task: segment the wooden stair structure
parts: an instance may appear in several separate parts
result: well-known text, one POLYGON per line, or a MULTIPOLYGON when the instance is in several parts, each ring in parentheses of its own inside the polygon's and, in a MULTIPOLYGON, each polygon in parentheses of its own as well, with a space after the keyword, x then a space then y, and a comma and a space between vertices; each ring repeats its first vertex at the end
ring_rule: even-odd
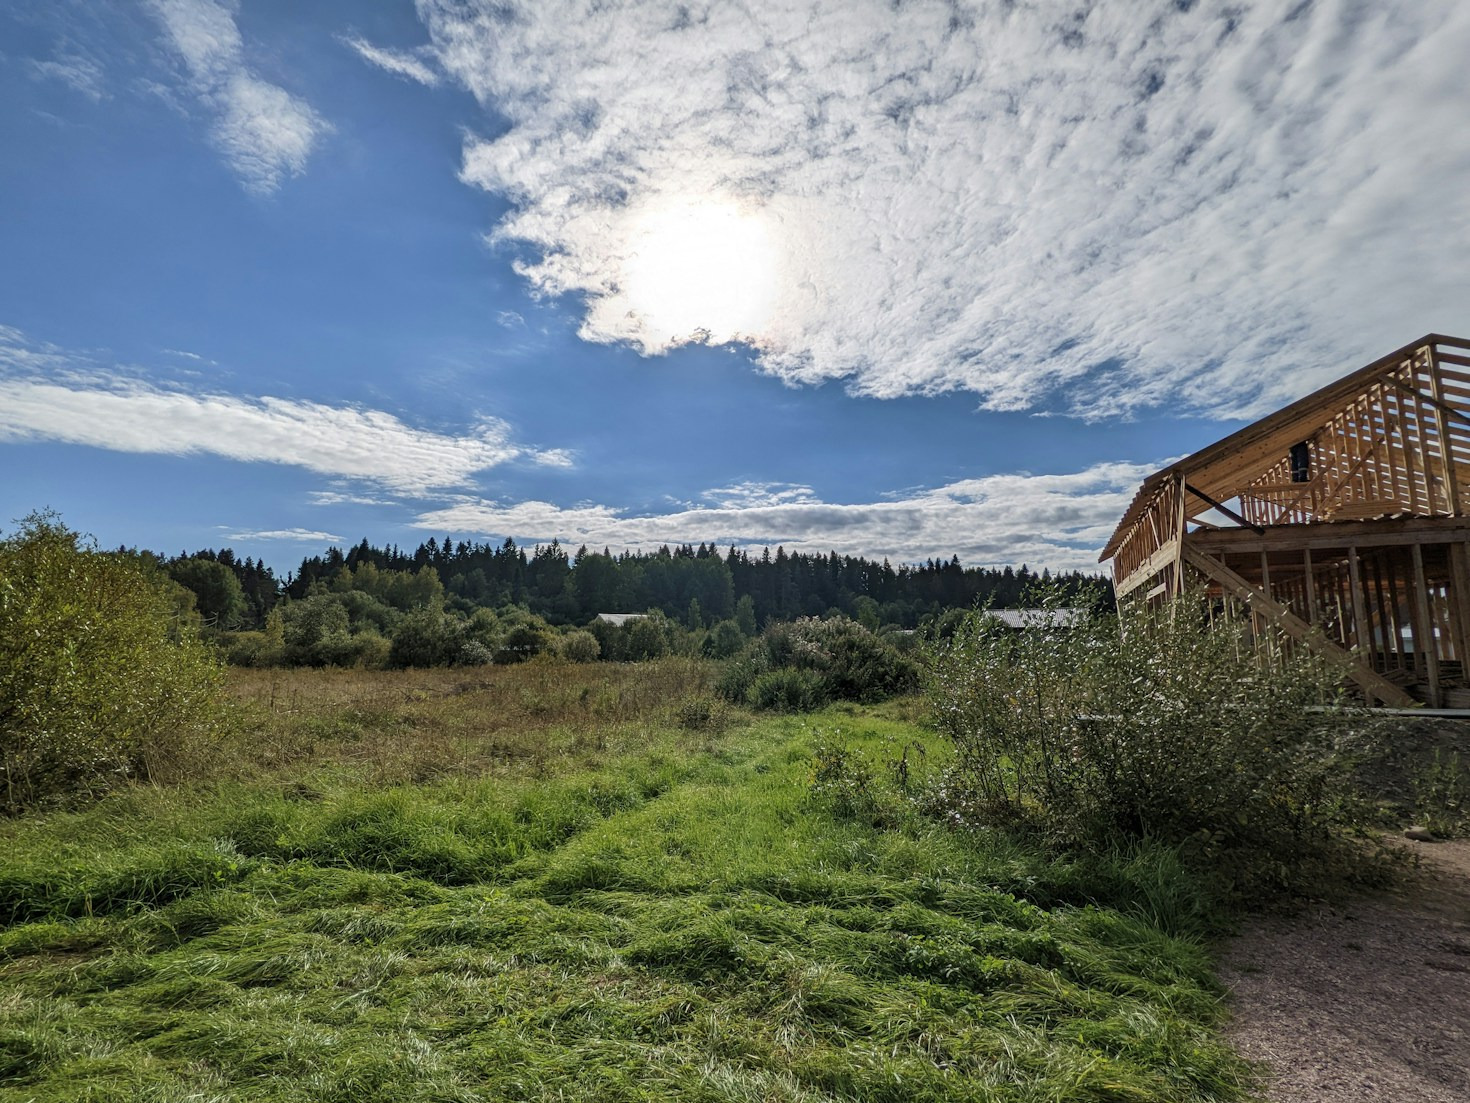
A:
POLYGON ((1470 665, 1470 339, 1429 334, 1146 478, 1099 557, 1111 562, 1119 601, 1161 600, 1200 584, 1210 600, 1248 617, 1259 640, 1274 636, 1338 659, 1369 704, 1470 707, 1466 673, 1470 665))

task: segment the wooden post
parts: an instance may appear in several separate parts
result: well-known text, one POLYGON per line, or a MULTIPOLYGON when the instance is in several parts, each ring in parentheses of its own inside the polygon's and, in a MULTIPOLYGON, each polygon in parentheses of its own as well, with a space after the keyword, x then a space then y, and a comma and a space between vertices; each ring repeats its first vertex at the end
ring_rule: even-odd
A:
POLYGON ((1428 604, 1428 592, 1421 545, 1415 543, 1412 547, 1414 574, 1415 598, 1419 622, 1427 639, 1421 644, 1416 632, 1415 648, 1416 654, 1422 651, 1425 658, 1431 707, 1440 707, 1441 698, 1438 647, 1435 631, 1435 624, 1428 604))
POLYGON ((1177 499, 1175 521, 1176 553, 1173 566, 1173 596, 1177 597, 1183 594, 1184 586, 1184 576, 1182 550, 1187 528, 1186 491, 1185 475, 1181 473, 1175 481, 1174 490, 1177 499))
POLYGON ((1373 643, 1365 615, 1359 558, 1356 546, 1349 546, 1348 553, 1350 597, 1353 614, 1354 642, 1361 655, 1371 664, 1373 651, 1373 643))
POLYGON ((1443 474, 1449 512, 1452 516, 1461 516, 1457 474, 1453 458, 1451 440, 1444 401, 1439 364, 1435 349, 1431 344, 1423 350, 1433 398, 1436 423, 1439 439, 1443 474))
POLYGON ((1453 543, 1448 547, 1450 567, 1450 603, 1456 614, 1457 635, 1456 643, 1462 678, 1470 679, 1470 560, 1465 543, 1453 543))
POLYGON ((1322 616, 1317 608, 1317 576, 1311 568, 1311 547, 1303 547, 1301 554, 1302 571, 1307 582, 1307 619, 1314 625, 1322 625, 1322 616))

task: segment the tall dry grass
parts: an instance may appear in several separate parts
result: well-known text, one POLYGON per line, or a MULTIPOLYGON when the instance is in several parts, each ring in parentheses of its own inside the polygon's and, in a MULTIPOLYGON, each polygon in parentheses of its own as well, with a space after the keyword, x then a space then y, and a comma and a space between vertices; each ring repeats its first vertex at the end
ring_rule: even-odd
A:
POLYGON ((578 664, 550 661, 474 668, 374 671, 343 669, 232 669, 227 688, 233 711, 227 734, 180 765, 179 780, 247 779, 272 774, 306 775, 316 768, 351 767, 372 784, 418 783, 451 774, 544 776, 640 746, 690 716, 707 718, 697 727, 721 726, 731 711, 711 696, 714 666, 701 660, 674 658, 640 664, 578 664))

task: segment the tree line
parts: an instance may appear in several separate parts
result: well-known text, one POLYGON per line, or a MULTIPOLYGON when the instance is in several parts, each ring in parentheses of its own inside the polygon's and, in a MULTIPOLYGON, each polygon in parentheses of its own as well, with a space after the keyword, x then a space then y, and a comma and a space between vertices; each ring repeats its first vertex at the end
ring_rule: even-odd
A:
POLYGON ((422 604, 430 572, 442 586, 445 605, 462 612, 518 606, 556 626, 585 624, 601 613, 657 611, 692 630, 730 619, 745 609, 758 625, 837 613, 873 627, 913 628, 946 610, 979 606, 1017 607, 1034 582, 1051 581, 1068 593, 1108 587, 1103 576, 1081 572, 1032 572, 1028 567, 964 568, 957 556, 901 566, 852 555, 789 553, 782 546, 755 554, 733 547, 723 552, 713 544, 663 546, 654 551, 613 553, 581 547, 572 556, 556 541, 527 550, 510 538, 498 545, 430 538, 411 551, 362 541, 344 551, 339 546, 303 559, 299 568, 281 581, 260 561, 239 558, 229 549, 183 553, 166 561, 170 575, 197 594, 204 619, 225 627, 258 628, 281 599, 300 601, 324 589, 340 589, 343 579, 370 575, 388 604, 402 609, 422 604))

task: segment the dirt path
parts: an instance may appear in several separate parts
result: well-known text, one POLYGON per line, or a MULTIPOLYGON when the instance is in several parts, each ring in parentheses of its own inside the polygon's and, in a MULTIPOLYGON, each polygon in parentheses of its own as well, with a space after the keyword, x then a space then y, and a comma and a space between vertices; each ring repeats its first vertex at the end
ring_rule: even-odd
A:
POLYGON ((1232 944, 1222 968, 1235 1016, 1228 1034, 1244 1057, 1267 1064, 1271 1076, 1265 1098, 1282 1103, 1465 1103, 1470 1100, 1470 840, 1441 843, 1405 843, 1423 858, 1424 874, 1419 884, 1394 896, 1323 908, 1288 919, 1266 919, 1253 924, 1232 944))

